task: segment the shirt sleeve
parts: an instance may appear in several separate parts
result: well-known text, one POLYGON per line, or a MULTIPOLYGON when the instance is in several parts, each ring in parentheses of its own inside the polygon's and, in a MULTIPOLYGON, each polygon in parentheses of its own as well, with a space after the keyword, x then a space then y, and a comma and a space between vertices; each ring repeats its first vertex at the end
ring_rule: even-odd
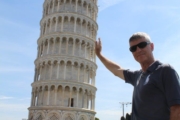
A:
POLYGON ((126 70, 123 71, 123 72, 126 84, 127 83, 129 83, 133 85, 134 86, 136 84, 137 80, 140 75, 140 71, 132 71, 128 69, 126 70))
POLYGON ((164 91, 167 101, 167 102, 169 106, 170 107, 177 104, 180 104, 180 80, 178 75, 176 71, 170 66, 166 66, 163 71, 163 74, 162 79, 164 91))

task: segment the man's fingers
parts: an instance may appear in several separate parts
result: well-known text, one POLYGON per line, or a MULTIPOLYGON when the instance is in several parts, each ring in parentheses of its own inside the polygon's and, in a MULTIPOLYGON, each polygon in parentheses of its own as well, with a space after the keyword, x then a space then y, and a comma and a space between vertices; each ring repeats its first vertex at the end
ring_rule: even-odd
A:
POLYGON ((99 44, 101 47, 101 39, 99 37, 99 44))

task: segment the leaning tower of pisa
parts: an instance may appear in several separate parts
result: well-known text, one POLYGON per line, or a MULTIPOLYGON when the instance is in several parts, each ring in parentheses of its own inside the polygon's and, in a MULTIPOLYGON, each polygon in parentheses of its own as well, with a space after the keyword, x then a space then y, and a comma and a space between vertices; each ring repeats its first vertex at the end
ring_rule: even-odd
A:
POLYGON ((34 81, 32 84, 32 91, 31 104, 29 108, 28 107, 29 113, 28 119, 31 120, 94 120, 96 112, 95 111, 95 97, 96 91, 95 82, 95 78, 97 66, 95 62, 94 43, 96 38, 98 26, 96 22, 97 15, 98 9, 97 4, 97 0, 45 0, 43 6, 43 16, 40 22, 40 26, 41 30, 39 39, 37 40, 38 48, 37 58, 35 61, 35 70, 34 81))

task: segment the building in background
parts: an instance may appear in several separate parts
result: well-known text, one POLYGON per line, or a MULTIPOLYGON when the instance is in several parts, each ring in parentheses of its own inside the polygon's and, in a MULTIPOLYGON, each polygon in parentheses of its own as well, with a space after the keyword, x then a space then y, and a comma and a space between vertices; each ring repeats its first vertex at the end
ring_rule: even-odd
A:
POLYGON ((97 15, 98 9, 97 4, 97 0, 45 0, 43 6, 43 16, 40 22, 41 31, 39 39, 37 40, 38 48, 37 58, 35 61, 35 72, 34 81, 32 84, 32 91, 31 104, 29 108, 29 113, 28 120, 94 120, 96 112, 95 111, 95 93, 96 95, 95 79, 96 71, 97 67, 95 57, 94 49, 98 26, 96 22, 97 15))

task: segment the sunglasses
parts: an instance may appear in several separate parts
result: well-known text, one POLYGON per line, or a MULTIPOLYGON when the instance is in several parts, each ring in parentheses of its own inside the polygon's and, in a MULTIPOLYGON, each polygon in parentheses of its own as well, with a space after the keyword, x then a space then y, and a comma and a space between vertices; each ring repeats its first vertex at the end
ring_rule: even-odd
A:
POLYGON ((129 49, 131 52, 135 52, 137 49, 137 47, 142 48, 140 49, 144 48, 149 44, 151 43, 149 42, 143 41, 145 42, 141 42, 138 44, 130 47, 129 49))

